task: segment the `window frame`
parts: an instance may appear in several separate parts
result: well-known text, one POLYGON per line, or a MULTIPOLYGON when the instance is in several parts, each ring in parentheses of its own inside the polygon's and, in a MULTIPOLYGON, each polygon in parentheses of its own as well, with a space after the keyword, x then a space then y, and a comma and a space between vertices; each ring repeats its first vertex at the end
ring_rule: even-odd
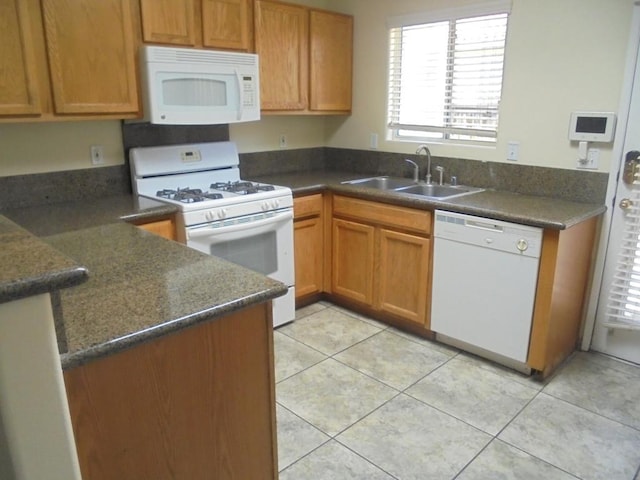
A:
MULTIPOLYGON (((407 15, 392 17, 387 20, 388 45, 387 50, 387 98, 386 112, 387 118, 386 127, 388 134, 388 139, 392 141, 430 143, 454 145, 480 146, 494 148, 496 147, 499 130, 499 118, 496 124, 495 134, 483 135, 481 139, 465 138, 451 138, 451 136, 462 136, 473 137, 474 129, 458 129, 448 126, 426 128, 418 124, 416 130, 411 130, 403 127, 411 126, 406 124, 394 125, 391 120, 392 113, 391 72, 391 29, 443 22, 453 22, 478 17, 506 14, 505 41, 502 60, 503 66, 500 85, 500 98, 495 108, 496 113, 499 117, 499 108, 503 92, 502 86, 504 82, 504 66, 506 62, 506 47, 508 31, 509 16, 511 12, 511 0, 494 0, 457 8, 444 9, 407 15), (417 133, 411 136, 410 132, 417 133)), ((452 50, 451 37, 456 34, 450 27, 447 57, 449 61, 452 57, 452 50)), ((445 96, 445 100, 451 99, 445 96)))

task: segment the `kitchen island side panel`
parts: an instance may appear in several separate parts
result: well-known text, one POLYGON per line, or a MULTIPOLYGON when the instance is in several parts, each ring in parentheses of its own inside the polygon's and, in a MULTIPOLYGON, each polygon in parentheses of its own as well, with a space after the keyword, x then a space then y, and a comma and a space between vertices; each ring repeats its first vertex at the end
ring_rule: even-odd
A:
POLYGON ((277 479, 277 465, 272 321, 270 301, 137 345, 137 346, 65 371, 64 375, 83 478, 93 480, 121 478, 152 479, 277 479))

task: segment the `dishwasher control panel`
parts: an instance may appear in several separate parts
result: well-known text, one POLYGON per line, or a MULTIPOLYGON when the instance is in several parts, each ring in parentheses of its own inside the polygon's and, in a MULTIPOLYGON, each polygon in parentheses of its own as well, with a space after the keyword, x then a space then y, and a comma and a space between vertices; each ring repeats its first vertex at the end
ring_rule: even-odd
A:
POLYGON ((542 229, 518 224, 462 214, 437 210, 435 217, 434 238, 443 238, 459 242, 536 258, 540 256, 542 237, 542 229))

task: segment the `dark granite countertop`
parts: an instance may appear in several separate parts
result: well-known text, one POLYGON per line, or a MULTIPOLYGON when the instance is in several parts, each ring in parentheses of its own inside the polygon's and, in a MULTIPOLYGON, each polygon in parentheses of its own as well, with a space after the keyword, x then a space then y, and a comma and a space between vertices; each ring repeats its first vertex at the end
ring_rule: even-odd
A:
POLYGON ((89 281, 78 287, 61 292, 61 304, 67 350, 61 354, 62 368, 69 368, 169 332, 178 330, 201 321, 224 315, 244 307, 263 302, 287 292, 286 287, 280 283, 242 267, 202 253, 121 222, 94 227, 42 238, 50 245, 87 266, 90 273, 89 281))
POLYGON ((563 230, 589 218, 602 214, 607 209, 603 204, 582 203, 546 197, 488 190, 447 200, 433 200, 422 197, 394 192, 362 187, 340 183, 345 181, 377 176, 350 172, 338 172, 313 171, 301 173, 276 174, 249 178, 253 180, 291 187, 295 196, 318 193, 328 189, 334 192, 375 201, 422 209, 439 209, 479 216, 544 228, 563 230))
POLYGON ((64 255, 5 217, 0 215, 0 270, 0 303, 2 303, 78 285, 87 280, 88 276, 86 268, 79 263, 64 255))
MULTIPOLYGON (((63 369, 70 368, 164 334, 230 313, 241 308, 264 302, 287 292, 285 285, 252 271, 152 234, 124 222, 149 221, 175 212, 175 208, 156 201, 142 205, 130 194, 87 202, 77 202, 7 210, 3 213, 41 238, 36 238, 28 232, 0 216, 0 242, 9 242, 12 229, 21 234, 13 242, 27 239, 41 249, 47 265, 79 269, 88 280, 83 284, 60 292, 54 299, 54 309, 63 369)), ((24 271, 33 270, 39 265, 32 244, 24 243, 22 261, 24 271)), ((1 286, 16 281, 15 270, 3 268, 1 286)), ((52 268, 48 268, 45 284, 50 287, 52 268)), ((11 253, 3 248, 3 266, 11 253)))
POLYGON ((8 209, 0 212, 10 218, 36 236, 45 236, 87 228, 121 221, 136 222, 152 221, 176 213, 176 207, 165 203, 127 194, 105 197, 88 201, 69 202, 46 205, 8 209))

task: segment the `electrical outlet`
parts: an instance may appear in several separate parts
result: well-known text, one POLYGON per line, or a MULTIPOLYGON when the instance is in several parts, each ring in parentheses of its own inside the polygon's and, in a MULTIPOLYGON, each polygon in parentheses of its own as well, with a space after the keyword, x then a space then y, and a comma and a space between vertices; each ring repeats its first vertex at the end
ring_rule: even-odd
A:
POLYGON ((279 147, 282 148, 286 148, 287 146, 287 137, 285 134, 281 134, 279 138, 279 147))
POLYGON ((577 168, 584 169, 598 170, 599 161, 600 150, 595 148, 588 148, 587 155, 586 159, 582 160, 578 160, 577 168))
POLYGON ((93 165, 100 165, 104 164, 104 150, 102 145, 93 145, 90 147, 91 157, 91 161, 93 165))
POLYGON ((506 155, 507 160, 512 161, 517 161, 519 156, 519 142, 513 141, 509 141, 507 145, 507 157, 506 155))

